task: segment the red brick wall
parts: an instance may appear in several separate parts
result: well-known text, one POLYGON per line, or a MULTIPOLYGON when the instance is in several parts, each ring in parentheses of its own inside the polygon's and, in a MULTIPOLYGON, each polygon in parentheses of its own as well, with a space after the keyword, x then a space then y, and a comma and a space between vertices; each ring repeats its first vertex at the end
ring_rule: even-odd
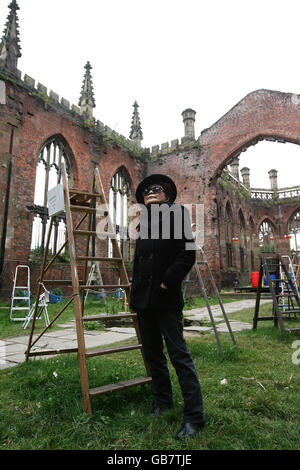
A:
MULTIPOLYGON (((178 203, 204 204, 204 249, 218 284, 228 274, 225 259, 224 211, 226 200, 230 198, 235 216, 233 231, 238 229, 236 214, 242 209, 248 230, 249 215, 252 214, 256 227, 266 214, 274 220, 278 231, 278 249, 283 252, 287 249, 287 243, 282 237, 287 230, 287 221, 299 203, 292 201, 267 207, 262 203, 254 203, 233 190, 225 189, 216 181, 224 167, 243 150, 264 138, 300 143, 300 109, 298 105, 298 95, 265 90, 259 90, 249 94, 213 125, 202 132, 195 147, 176 150, 158 158, 151 157, 146 161, 140 158, 134 158, 128 151, 104 142, 101 134, 94 129, 84 126, 80 117, 74 112, 64 110, 62 106, 54 105, 47 99, 38 97, 25 87, 6 80, 7 105, 0 105, 0 229, 2 224, 4 192, 3 180, 6 176, 7 159, 12 157, 13 165, 6 250, 1 295, 9 295, 12 284, 12 273, 17 263, 27 263, 30 250, 32 215, 25 207, 33 204, 37 158, 42 145, 52 136, 60 134, 69 148, 71 156, 71 170, 76 188, 88 189, 94 165, 99 166, 107 200, 112 176, 121 165, 125 166, 132 180, 132 201, 138 184, 144 176, 155 173, 165 173, 175 180, 178 190, 178 203), (14 133, 12 150, 9 154, 12 128, 14 133), (218 219, 217 204, 221 215, 218 219)), ((246 267, 244 275, 249 278, 249 247, 246 247, 246 267)), ((238 251, 234 254, 236 272, 240 271, 238 251)), ((34 283, 37 278, 36 268, 32 268, 34 283)), ((107 278, 113 280, 114 275, 107 271, 107 278)), ((107 253, 107 247, 103 246, 103 253, 107 253)))

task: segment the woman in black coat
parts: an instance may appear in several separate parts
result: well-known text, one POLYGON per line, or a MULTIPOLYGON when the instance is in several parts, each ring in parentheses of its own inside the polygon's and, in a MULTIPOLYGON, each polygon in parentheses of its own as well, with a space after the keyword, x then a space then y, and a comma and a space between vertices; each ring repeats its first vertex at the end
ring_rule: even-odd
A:
POLYGON ((195 263, 195 249, 188 212, 184 207, 174 203, 177 193, 176 186, 168 176, 155 174, 148 177, 139 184, 136 193, 137 202, 141 204, 140 223, 137 228, 139 232, 136 243, 130 305, 131 309, 137 312, 145 357, 150 367, 155 404, 151 416, 156 415, 173 406, 172 388, 167 361, 163 351, 163 338, 166 345, 170 359, 176 371, 181 388, 184 401, 184 422, 176 438, 195 435, 204 422, 204 416, 201 391, 195 368, 183 335, 183 318, 182 311, 184 303, 181 287, 184 278, 195 263))

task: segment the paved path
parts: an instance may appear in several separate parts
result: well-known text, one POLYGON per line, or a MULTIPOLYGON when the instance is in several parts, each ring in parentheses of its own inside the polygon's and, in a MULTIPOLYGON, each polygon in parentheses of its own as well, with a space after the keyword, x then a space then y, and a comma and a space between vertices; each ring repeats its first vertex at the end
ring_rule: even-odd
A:
MULTIPOLYGON (((75 319, 66 324, 60 324, 61 330, 46 332, 38 342, 35 350, 55 350, 72 348, 76 348, 77 344, 75 326, 75 319)), ((100 346, 109 345, 130 338, 135 337, 135 329, 124 327, 115 327, 105 329, 104 331, 92 330, 85 331, 86 349, 93 348, 100 346)), ((24 355, 28 342, 28 332, 25 336, 11 337, 4 340, 0 340, 0 369, 8 368, 16 365, 24 361, 24 355)), ((206 307, 184 311, 186 317, 193 321, 192 325, 184 328, 185 335, 197 334, 212 331, 212 327, 202 326, 198 323, 204 320, 209 321, 210 319, 206 307)), ((255 304, 255 299, 248 299, 224 304, 225 310, 229 317, 231 312, 242 310, 246 308, 253 308, 255 304)), ((212 306, 213 315, 219 332, 224 332, 228 331, 219 305, 212 306)), ((245 322, 230 321, 231 326, 233 331, 239 331, 246 328, 252 328, 252 324, 245 322)), ((54 356, 38 356, 37 359, 53 357, 54 356)), ((261 303, 270 302, 270 300, 261 300, 261 303)), ((20 322, 20 329, 23 327, 20 322)), ((33 357, 29 360, 36 360, 33 357)), ((38 336, 34 334, 34 339, 38 336)))

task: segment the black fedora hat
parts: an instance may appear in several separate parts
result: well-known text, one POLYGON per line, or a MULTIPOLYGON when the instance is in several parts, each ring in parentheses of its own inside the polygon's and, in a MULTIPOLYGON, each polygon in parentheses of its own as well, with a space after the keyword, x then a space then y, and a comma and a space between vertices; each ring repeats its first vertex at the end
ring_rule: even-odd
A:
POLYGON ((144 200, 143 191, 149 186, 153 184, 161 184, 162 186, 166 185, 166 192, 170 198, 169 202, 172 203, 174 202, 177 196, 177 189, 175 184, 171 178, 165 175, 161 174, 152 174, 144 179, 138 186, 136 192, 136 199, 138 203, 143 204, 144 200))

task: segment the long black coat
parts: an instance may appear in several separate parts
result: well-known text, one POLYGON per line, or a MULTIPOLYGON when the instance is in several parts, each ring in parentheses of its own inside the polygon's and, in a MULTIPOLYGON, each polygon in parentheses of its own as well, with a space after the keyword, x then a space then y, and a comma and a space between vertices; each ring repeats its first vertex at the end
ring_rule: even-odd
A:
MULTIPOLYGON (((181 227, 182 235, 178 239, 178 218, 174 217, 174 213, 171 211, 170 224, 170 235, 169 239, 163 239, 162 234, 162 223, 165 219, 164 215, 160 214, 159 223, 158 238, 155 239, 154 231, 146 230, 148 238, 143 237, 142 217, 138 229, 140 233, 140 237, 136 241, 136 247, 135 251, 130 306, 132 310, 143 313, 149 311, 182 310, 184 303, 182 292, 182 281, 195 263, 195 247, 193 240, 189 215, 187 210, 182 206, 175 204, 171 206, 181 213, 182 217, 182 223, 181 227), (165 284, 167 289, 160 287, 161 283, 165 284), (189 248, 193 245, 193 249, 188 249, 186 243, 189 243, 189 248)), ((151 216, 148 208, 148 214, 144 220, 148 219, 149 227, 151 220, 151 216)))

